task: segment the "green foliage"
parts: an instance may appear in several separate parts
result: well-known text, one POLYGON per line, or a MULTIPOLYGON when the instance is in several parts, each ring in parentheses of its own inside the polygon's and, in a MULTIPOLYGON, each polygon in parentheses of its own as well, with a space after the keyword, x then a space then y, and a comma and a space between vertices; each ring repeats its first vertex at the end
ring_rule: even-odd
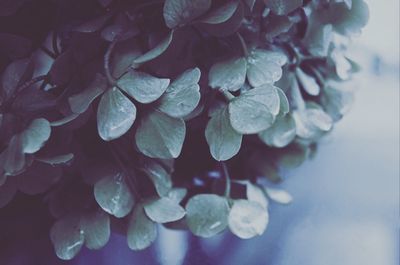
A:
POLYGON ((280 106, 280 100, 276 87, 269 85, 265 85, 263 86, 257 87, 245 92, 238 97, 232 100, 229 104, 229 116, 232 127, 238 132, 242 134, 255 134, 269 128, 274 123, 275 117, 278 114, 280 106))
POLYGON ((272 202, 289 204, 293 198, 287 192, 273 188, 271 184, 282 181, 289 170, 295 168, 315 153, 317 143, 347 111, 352 100, 352 93, 339 86, 360 68, 348 58, 345 45, 337 41, 337 35, 348 37, 362 29, 368 21, 368 8, 363 0, 176 0, 154 1, 103 0, 81 1, 82 7, 77 10, 75 1, 32 1, 0 1, 0 172, 0 208, 6 207, 19 192, 44 198, 55 221, 49 232, 58 258, 70 260, 83 248, 98 249, 105 245, 116 226, 126 234, 128 246, 134 250, 142 250, 150 246, 157 238, 157 225, 188 230, 199 237, 211 237, 228 229, 240 238, 249 238, 263 234, 268 225, 268 206, 272 202), (40 16, 51 17, 47 26, 37 16, 40 9, 40 16), (53 15, 63 9, 63 17, 53 15))
POLYGON ((182 26, 188 23, 194 19, 205 13, 210 7, 212 2, 211 0, 166 0, 164 6, 163 13, 166 25, 170 28, 174 28, 178 26, 182 26))
POLYGON ((263 207, 258 203, 253 201, 240 199, 235 201, 229 213, 228 222, 230 230, 236 235, 241 238, 246 239, 251 238, 257 235, 261 235, 265 230, 267 226, 268 222, 268 214, 267 209, 263 207))
POLYGON ((130 191, 127 181, 127 176, 120 174, 105 177, 98 181, 94 186, 94 196, 97 202, 103 210, 112 215, 118 218, 124 217, 130 213, 132 209, 134 204, 134 200, 133 196, 130 191))
POLYGON ((198 84, 199 80, 200 80, 201 72, 198 68, 193 68, 195 69, 190 69, 181 74, 173 83, 168 86, 165 92, 162 96, 158 102, 157 109, 166 114, 172 117, 179 118, 188 115, 196 108, 199 103, 201 97, 199 92, 200 88, 198 84))
POLYGON ((179 118, 174 118, 157 110, 154 110, 143 118, 136 132, 135 137, 137 147, 143 154, 149 157, 167 159, 172 158, 176 158, 180 155, 185 137, 186 129, 184 121, 179 118))
POLYGON ((246 77, 247 65, 245 58, 234 58, 226 61, 214 64, 210 70, 209 75, 209 87, 216 88, 224 90, 236 91, 240 89, 244 85, 246 77))
POLYGON ((157 228, 156 223, 151 220, 145 213, 141 204, 137 204, 130 219, 128 226, 127 233, 127 238, 128 246, 133 250, 140 250, 144 249, 148 247, 156 240, 157 234, 157 228))
POLYGON ((193 196, 186 205, 186 218, 187 224, 190 230, 194 234, 198 236, 205 237, 210 237, 215 235, 219 233, 225 229, 228 225, 228 221, 229 207, 227 199, 213 194, 201 194, 193 196))
POLYGON ((242 135, 233 129, 229 117, 228 108, 224 107, 212 116, 208 123, 205 131, 205 135, 207 142, 210 147, 211 154, 215 160, 220 161, 224 161, 229 159, 236 155, 239 151, 241 146, 242 140, 242 135))
POLYGON ((180 203, 168 198, 161 198, 153 199, 148 202, 144 203, 144 208, 145 212, 149 218, 153 221, 157 223, 166 223, 176 221, 184 217, 186 211, 178 204, 180 203))
POLYGON ((136 118, 136 107, 118 88, 114 87, 113 88, 104 93, 102 96, 98 106, 97 117, 97 122, 98 132, 100 136, 103 140, 108 141, 118 138, 125 134, 132 126, 136 118))

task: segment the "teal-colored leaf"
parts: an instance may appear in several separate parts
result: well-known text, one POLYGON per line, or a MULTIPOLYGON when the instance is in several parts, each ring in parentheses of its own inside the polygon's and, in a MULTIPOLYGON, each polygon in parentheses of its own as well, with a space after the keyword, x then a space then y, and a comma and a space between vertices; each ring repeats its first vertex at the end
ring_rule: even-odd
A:
POLYGON ((170 174, 158 163, 152 161, 145 164, 144 169, 145 171, 152 181, 159 196, 166 196, 172 187, 172 182, 170 174))
POLYGON ((310 95, 315 96, 319 95, 320 91, 320 87, 315 78, 314 78, 307 74, 302 70, 300 68, 296 68, 296 75, 302 88, 304 89, 304 91, 310 95))
POLYGON ((254 49, 250 51, 249 58, 250 62, 252 59, 257 60, 270 61, 274 62, 280 66, 284 66, 288 61, 288 56, 287 58, 286 54, 281 51, 273 51, 262 49, 254 49))
POLYGON ((186 206, 186 218, 187 224, 192 233, 198 236, 203 237, 211 237, 223 231, 227 227, 228 223, 229 207, 227 199, 213 194, 200 194, 192 197, 188 202, 186 206))
POLYGON ((339 87, 335 88, 329 85, 324 88, 324 92, 321 98, 321 103, 326 111, 332 118, 335 122, 336 121, 340 120, 343 116, 345 114, 349 111, 352 104, 354 100, 354 96, 352 92, 344 90, 339 87))
POLYGON ((360 32, 362 28, 366 26, 369 19, 369 9, 367 4, 362 0, 353 0, 351 5, 351 9, 348 8, 348 4, 342 3, 338 3, 330 6, 330 10, 329 22, 333 24, 334 29, 341 34, 349 35, 356 34, 360 32))
POLYGON ((140 151, 147 156, 155 158, 162 158, 166 159, 173 158, 177 158, 180 154, 185 137, 186 131, 184 120, 171 117, 156 110, 150 113, 142 119, 135 136, 136 144, 140 151))
POLYGON ((30 59, 22 59, 11 62, 4 71, 1 79, 2 89, 1 93, 4 99, 8 99, 16 92, 17 88, 23 84, 23 83, 31 78, 33 73, 33 65, 30 59))
POLYGON ((246 77, 247 65, 246 59, 242 58, 236 58, 214 64, 211 68, 209 72, 209 84, 211 88, 225 90, 236 91, 240 89, 244 85, 246 77))
POLYGON ((251 86, 255 87, 260 86, 266 84, 272 84, 280 79, 282 75, 282 66, 286 63, 287 59, 285 55, 279 52, 275 52, 258 49, 251 51, 249 56, 247 60, 248 63, 247 78, 251 86))
POLYGON ((169 79, 155 77, 146 73, 133 70, 130 70, 117 81, 117 85, 128 94, 134 98, 139 102, 145 104, 151 103, 160 98, 167 88, 170 82, 169 79))
POLYGON ((156 58, 162 54, 167 50, 171 43, 173 39, 173 35, 174 31, 172 30, 165 39, 152 49, 144 54, 136 58, 133 62, 133 63, 137 64, 141 64, 152 60, 156 58))
POLYGON ((60 119, 60 120, 53 121, 49 124, 53 127, 57 127, 65 125, 73 121, 80 116, 80 114, 74 113, 71 114, 60 119))
POLYGON ((286 15, 303 5, 303 0, 264 0, 265 3, 267 7, 271 9, 275 14, 280 15, 286 15))
POLYGON ((333 27, 331 23, 326 25, 322 24, 319 18, 319 14, 314 12, 310 15, 306 33, 303 39, 304 44, 313 55, 323 57, 328 55, 329 48, 333 37, 333 27))
POLYGON ((228 218, 229 227, 233 234, 243 239, 248 239, 253 237, 259 235, 263 234, 267 226, 269 217, 267 210, 263 206, 256 202, 252 201, 244 200, 235 200, 229 214, 229 220, 228 218))
POLYGON ((229 19, 222 23, 216 24, 198 23, 200 24, 196 25, 198 27, 203 31, 207 32, 209 34, 218 37, 227 37, 234 34, 234 33, 238 31, 241 26, 244 19, 245 14, 244 11, 244 4, 240 1, 234 13, 229 19))
POLYGON ((90 249, 99 249, 105 246, 109 240, 111 232, 110 231, 110 219, 108 214, 101 210, 99 210, 94 212, 86 213, 81 217, 80 224, 81 229, 84 231, 84 238, 85 246, 90 249))
POLYGON ((54 247, 56 254, 60 259, 65 260, 70 260, 76 256, 82 247, 84 243, 84 233, 81 229, 79 223, 79 218, 76 216, 66 216, 56 222, 52 227, 50 231, 50 237, 54 247))
POLYGON ((118 88, 114 87, 113 88, 104 93, 100 101, 97 112, 97 124, 98 132, 100 136, 103 140, 108 141, 118 138, 126 133, 130 129, 134 122, 136 118, 136 107, 125 95, 120 92, 118 88))
POLYGON ((321 109, 315 108, 310 108, 301 111, 297 111, 293 112, 293 117, 295 121, 296 125, 296 133, 300 138, 309 139, 311 140, 318 137, 322 134, 331 130, 333 126, 332 118, 321 109))
POLYGON ((157 109, 167 114, 172 117, 183 117, 191 113, 195 109, 198 104, 200 100, 200 95, 198 82, 199 82, 201 73, 198 68, 193 68, 195 69, 190 69, 181 74, 176 80, 169 85, 165 92, 159 100, 158 103, 157 109))
POLYGON ((276 37, 282 34, 286 35, 295 23, 294 22, 290 17, 286 16, 281 16, 270 13, 269 13, 265 20, 265 29, 266 37, 269 41, 276 37))
POLYGON ((7 175, 15 175, 21 172, 26 164, 26 160, 23 151, 22 139, 20 135, 14 135, 9 142, 8 147, 2 152, 6 152, 4 153, 3 168, 4 170, 7 175))
POLYGON ((291 195, 287 192, 284 190, 269 188, 265 188, 265 190, 268 195, 270 199, 278 203, 283 204, 287 204, 291 203, 293 199, 291 195))
POLYGON ((346 5, 348 8, 349 9, 353 8, 352 7, 352 0, 343 0, 343 1, 346 5))
POLYGON ((187 194, 187 189, 183 188, 173 188, 168 192, 167 197, 170 199, 178 203, 179 203, 184 199, 187 194))
POLYGON ((135 69, 140 65, 135 64, 133 61, 137 58, 142 55, 140 47, 136 38, 132 38, 124 41, 119 41, 116 45, 113 51, 110 61, 110 67, 112 70, 112 74, 114 78, 118 79, 124 74, 132 68, 135 69))
POLYGON ((305 109, 305 102, 302 95, 299 84, 298 85, 298 80, 296 79, 294 74, 291 74, 289 80, 289 91, 288 96, 290 97, 290 101, 292 105, 292 108, 301 110, 305 109))
POLYGON ((208 123, 205 131, 205 135, 207 142, 209 146, 212 157, 218 161, 224 161, 229 159, 236 155, 239 151, 241 146, 242 140, 242 135, 235 131, 230 124, 228 108, 226 107, 214 114, 208 123))
POLYGON ((261 205, 264 209, 268 209, 268 207, 269 203, 265 193, 262 188, 257 185, 250 183, 252 182, 247 182, 246 185, 246 196, 249 201, 252 201, 257 203, 261 205))
POLYGON ((286 146, 292 142, 296 136, 296 126, 295 122, 293 118, 290 114, 288 114, 282 117, 278 117, 272 126, 266 130, 259 133, 259 136, 261 140, 270 146, 281 148, 286 146))
POLYGON ((36 160, 50 165, 54 166, 62 164, 66 164, 70 163, 73 159, 74 158, 74 154, 73 153, 70 153, 66 154, 49 157, 35 157, 36 160))
POLYGON ((219 24, 224 22, 231 18, 235 12, 238 6, 239 2, 239 0, 232 0, 217 8, 211 10, 200 19, 200 22, 210 24, 219 24))
POLYGON ((284 91, 281 89, 277 87, 276 88, 279 96, 280 102, 280 108, 279 113, 283 114, 284 115, 288 113, 289 113, 290 110, 289 101, 284 91))
POLYGON ((23 152, 29 154, 35 153, 41 149, 44 144, 49 138, 51 133, 51 129, 50 124, 47 120, 43 118, 39 118, 32 121, 27 129, 26 129, 21 133, 23 152))
POLYGON ((138 204, 135 208, 131 217, 129 221, 127 233, 127 240, 129 248, 133 250, 142 250, 148 247, 156 240, 157 234, 157 228, 156 223, 149 219, 145 213, 142 205, 138 204))
POLYGON ((105 177, 99 181, 94 185, 94 195, 97 202, 101 207, 105 211, 110 214, 118 218, 124 217, 130 213, 133 207, 134 203, 134 198, 126 182, 126 176, 121 173, 116 174, 105 177))
POLYGON ((186 24, 196 18, 206 13, 211 6, 212 0, 166 0, 164 6, 163 10, 163 14, 166 25, 170 28, 175 28, 186 24))
POLYGON ((275 87, 270 85, 266 85, 249 90, 246 92, 234 99, 229 103, 229 116, 232 127, 238 132, 244 134, 252 134, 260 132, 270 127, 273 123, 276 115, 278 114, 280 101, 278 93, 275 87))
POLYGON ((185 211, 179 204, 179 203, 166 197, 162 197, 145 203, 144 206, 144 210, 147 216, 153 221, 157 223, 164 223, 176 221, 182 219, 185 215, 185 211))
POLYGON ((89 86, 80 93, 74 95, 70 97, 69 97, 68 101, 71 109, 73 113, 79 114, 85 112, 89 107, 91 103, 107 89, 107 81, 102 75, 98 74, 97 74, 95 78, 89 85, 89 86))

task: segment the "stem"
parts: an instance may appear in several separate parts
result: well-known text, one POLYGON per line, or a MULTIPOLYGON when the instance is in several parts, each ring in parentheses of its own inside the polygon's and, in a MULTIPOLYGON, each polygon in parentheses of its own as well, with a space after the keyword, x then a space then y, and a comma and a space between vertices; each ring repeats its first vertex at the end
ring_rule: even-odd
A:
POLYGON ((226 165, 225 162, 221 162, 222 167, 225 180, 225 191, 224 196, 228 198, 230 197, 231 186, 231 182, 229 173, 226 165))
POLYGON ((60 51, 58 47, 58 39, 57 32, 55 31, 53 31, 52 38, 52 47, 54 52, 56 56, 59 56, 60 55, 60 51))
POLYGON ((38 76, 24 83, 20 86, 18 87, 17 92, 17 93, 21 91, 22 91, 28 87, 29 87, 35 83, 46 80, 47 79, 47 75, 40 75, 42 76, 38 76))
POLYGON ((44 79, 40 87, 40 91, 41 89, 43 92, 48 84, 48 80, 46 79, 48 78, 44 79))
POLYGON ((291 49, 295 58, 295 64, 297 68, 301 63, 303 59, 302 60, 302 56, 295 47, 291 44, 289 44, 289 46, 291 49))
POLYGON ((118 36, 116 36, 109 46, 104 56, 104 68, 107 80, 111 86, 115 86, 116 85, 116 81, 114 77, 112 76, 110 68, 110 58, 114 48, 119 39, 118 36))
POLYGON ((45 46, 41 46, 40 48, 44 53, 50 57, 55 60, 57 58, 56 54, 51 51, 46 47, 45 46))
POLYGON ((295 47, 291 44, 288 43, 284 43, 282 44, 285 49, 294 60, 295 61, 290 63, 294 64, 296 67, 300 64, 301 60, 301 57, 299 53, 297 51, 295 47))
POLYGON ((236 35, 238 38, 242 47, 243 55, 246 57, 248 57, 249 54, 247 46, 243 38, 239 32, 237 32, 236 35))
POLYGON ((325 81, 324 78, 320 72, 314 67, 312 67, 310 66, 309 68, 313 73, 315 77, 321 86, 322 85, 326 82, 325 81))
POLYGON ((232 95, 229 91, 225 90, 219 89, 219 91, 225 98, 228 102, 229 102, 235 98, 236 97, 232 95))
POLYGON ((307 107, 304 106, 306 105, 303 97, 301 93, 300 88, 298 84, 298 81, 296 77, 294 77, 293 83, 291 87, 291 92, 293 97, 294 103, 297 109, 302 110, 303 110, 307 107))

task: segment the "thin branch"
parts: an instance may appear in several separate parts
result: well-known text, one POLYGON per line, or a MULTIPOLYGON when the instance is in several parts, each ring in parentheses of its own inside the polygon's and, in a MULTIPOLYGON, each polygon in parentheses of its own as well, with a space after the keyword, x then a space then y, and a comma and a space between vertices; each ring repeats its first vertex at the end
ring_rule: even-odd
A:
POLYGON ((231 187, 231 182, 229 173, 226 165, 225 162, 221 162, 222 167, 223 171, 224 179, 225 177, 225 191, 224 196, 228 198, 230 197, 231 187))
POLYGON ((52 38, 52 47, 54 52, 56 56, 59 56, 61 53, 58 47, 58 36, 56 31, 53 31, 52 38))
POLYGON ((246 43, 245 42, 243 38, 239 32, 237 32, 236 35, 238 38, 242 47, 243 54, 246 58, 249 54, 246 43))
POLYGON ((45 46, 41 46, 40 49, 47 55, 53 59, 56 59, 57 57, 57 55, 51 51, 46 47, 45 46))
POLYGON ((40 75, 42 76, 38 76, 24 83, 20 86, 18 87, 17 92, 17 93, 21 91, 22 91, 28 87, 29 87, 35 83, 46 80, 47 79, 47 75, 40 75))
POLYGON ((46 77, 46 79, 44 79, 40 87, 40 90, 44 91, 48 84, 48 80, 49 81, 46 77))
POLYGON ((217 90, 223 95, 228 102, 229 102, 235 98, 236 97, 229 92, 229 91, 221 89, 217 90))
POLYGON ((321 73, 314 67, 310 66, 309 69, 313 72, 314 76, 319 83, 319 85, 323 86, 325 83, 325 79, 321 73))

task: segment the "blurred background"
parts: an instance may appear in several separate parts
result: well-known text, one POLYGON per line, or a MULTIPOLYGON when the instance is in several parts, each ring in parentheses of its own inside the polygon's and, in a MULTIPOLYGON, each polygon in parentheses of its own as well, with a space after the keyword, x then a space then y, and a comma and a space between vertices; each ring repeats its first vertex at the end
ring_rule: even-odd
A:
MULTIPOLYGON (((270 204, 270 222, 265 235, 249 240, 240 240, 229 233, 225 233, 215 238, 205 240, 191 237, 188 232, 176 232, 160 228, 160 236, 153 248, 140 252, 134 252, 129 249, 124 236, 113 235, 106 247, 99 251, 83 250, 75 260, 70 262, 59 261, 52 253, 41 253, 36 246, 48 246, 49 251, 53 251, 46 233, 38 229, 36 243, 21 241, 21 245, 15 249, 14 259, 5 265, 29 264, 52 265, 56 264, 137 265, 267 265, 399 265, 399 200, 399 137, 400 133, 399 122, 400 114, 399 105, 399 56, 399 25, 399 0, 367 0, 370 10, 370 21, 360 37, 354 39, 348 54, 364 68, 348 86, 357 87, 354 104, 350 112, 336 126, 332 133, 322 141, 314 158, 308 161, 291 173, 281 186, 293 196, 293 202, 287 206, 270 204), (30 260, 29 252, 36 252, 36 257, 40 256, 40 264, 30 260)), ((30 229, 41 222, 38 217, 30 220, 20 220, 21 223, 30 222, 26 229, 30 229)), ((34 211, 31 216, 36 215, 40 217, 41 213, 34 211)))

